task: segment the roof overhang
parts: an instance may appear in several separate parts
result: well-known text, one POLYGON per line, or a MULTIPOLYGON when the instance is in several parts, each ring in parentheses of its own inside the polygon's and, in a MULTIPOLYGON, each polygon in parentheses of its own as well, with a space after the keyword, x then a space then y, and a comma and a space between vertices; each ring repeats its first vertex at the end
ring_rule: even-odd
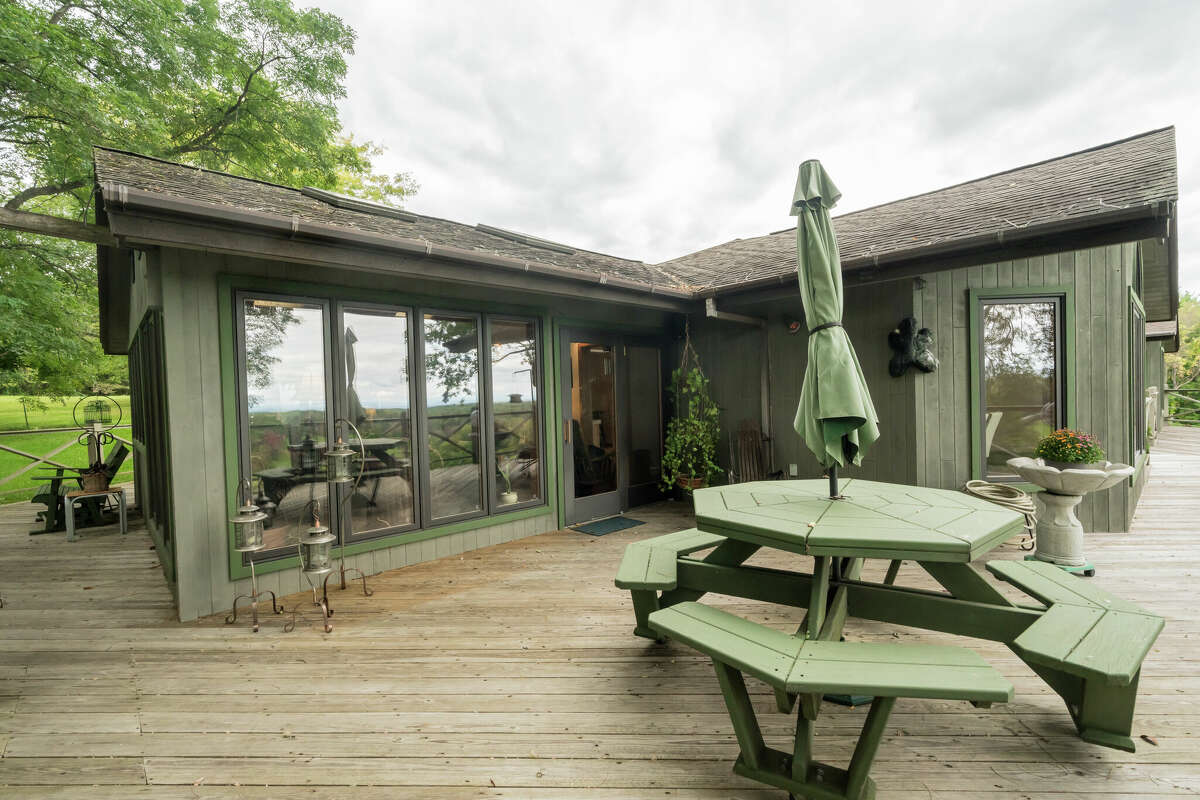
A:
MULTIPOLYGON (((860 285, 901 279, 960 267, 1076 249, 1141 240, 1147 238, 1164 238, 1176 250, 1174 202, 1156 203, 1007 231, 1002 231, 872 256, 843 259, 842 269, 846 285, 860 285)), ((780 275, 702 292, 702 296, 726 296, 737 302, 753 302, 795 293, 795 273, 789 272, 780 275)), ((1174 296, 1177 307, 1177 264, 1170 281, 1175 287, 1174 296)), ((1171 269, 1171 263, 1164 263, 1164 269, 1171 269)))
POLYGON ((122 247, 157 245, 266 258, 476 284, 482 283, 481 269, 485 271, 487 285, 553 295, 577 297, 665 311, 684 312, 695 308, 694 293, 686 289, 647 283, 572 268, 533 262, 481 251, 436 244, 423 240, 379 234, 232 206, 206 202, 106 182, 100 185, 104 214, 110 229, 122 247))

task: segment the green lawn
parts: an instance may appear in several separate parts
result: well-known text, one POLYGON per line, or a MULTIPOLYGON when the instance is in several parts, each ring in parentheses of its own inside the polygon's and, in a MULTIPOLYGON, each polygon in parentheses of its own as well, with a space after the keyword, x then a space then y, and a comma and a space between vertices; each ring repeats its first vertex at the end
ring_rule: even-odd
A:
MULTIPOLYGON (((45 399, 48 407, 45 411, 29 410, 27 426, 19 396, 0 395, 0 431, 66 427, 74 427, 75 423, 72 419, 72 412, 79 397, 72 397, 61 400, 45 399)), ((116 395, 112 397, 121 406, 123 415, 122 424, 127 424, 130 418, 129 395, 116 395)))
MULTIPOLYGON (((65 431, 50 433, 26 433, 0 436, 0 444, 40 456, 45 455, 68 441, 74 442, 77 435, 65 431)), ((0 483, 0 504, 28 501, 41 482, 34 479, 37 475, 53 475, 53 470, 42 469, 38 467, 11 480, 0 483)), ((29 426, 35 428, 73 427, 72 410, 78 398, 70 398, 62 402, 48 400, 49 408, 43 412, 30 411, 29 426)), ((16 396, 0 396, 0 431, 26 430, 25 418, 16 396)), ((51 459, 70 466, 87 467, 87 450, 83 445, 73 443, 51 459)), ((0 450, 0 479, 29 464, 30 460, 19 455, 0 450)), ((118 482, 132 480, 132 454, 126 458, 116 478, 118 482)), ((129 421, 129 396, 114 396, 124 412, 123 424, 129 421)), ((129 428, 116 431, 122 438, 129 439, 129 428)))

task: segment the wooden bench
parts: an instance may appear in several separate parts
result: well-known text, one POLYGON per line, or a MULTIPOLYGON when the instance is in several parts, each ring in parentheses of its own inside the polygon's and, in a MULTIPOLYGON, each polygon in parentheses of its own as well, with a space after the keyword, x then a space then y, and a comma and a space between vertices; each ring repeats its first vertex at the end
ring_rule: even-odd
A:
POLYGON ((661 639, 647 624, 648 615, 660 607, 660 593, 677 589, 677 559, 681 556, 722 545, 726 542, 725 537, 703 532, 693 528, 633 543, 627 546, 615 579, 616 587, 630 591, 636 618, 635 634, 648 638, 661 639))
POLYGON ((736 773, 788 791, 798 797, 856 800, 874 797, 874 784, 868 774, 880 744, 889 715, 898 697, 964 700, 983 706, 1012 699, 1013 685, 971 650, 948 646, 820 641, 793 636, 695 602, 683 602, 649 614, 650 629, 689 645, 712 658, 741 751, 734 768, 736 773), (822 693, 870 695, 874 698, 847 770, 812 760, 814 728, 822 693), (743 672, 752 675, 777 690, 800 696, 794 751, 791 755, 765 746, 746 687, 743 672))
POLYGON ((1047 606, 1047 611, 1012 642, 1010 647, 1064 699, 1081 737, 1086 741, 1131 752, 1135 751, 1131 730, 1141 665, 1164 625, 1163 619, 1096 586, 1092 581, 1072 575, 1054 565, 1038 561, 990 561, 986 568, 1000 579, 1013 584, 1047 606))

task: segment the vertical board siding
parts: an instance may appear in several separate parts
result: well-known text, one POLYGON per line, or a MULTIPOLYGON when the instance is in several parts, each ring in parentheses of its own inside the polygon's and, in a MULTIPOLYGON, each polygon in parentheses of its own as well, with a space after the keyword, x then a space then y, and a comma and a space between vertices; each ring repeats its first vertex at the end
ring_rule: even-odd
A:
MULTIPOLYGON (((881 436, 858 467, 848 467, 843 474, 874 480, 915 483, 918 477, 915 437, 911 421, 914 413, 916 377, 912 369, 902 378, 892 379, 887 371, 891 353, 886 337, 904 317, 912 315, 912 281, 846 287, 844 326, 857 354, 880 420, 881 436)), ((773 467, 787 473, 790 464, 796 464, 799 478, 819 477, 822 469, 794 429, 794 417, 799 401, 807 359, 806 332, 788 333, 788 322, 804 320, 799 295, 792 299, 767 301, 734 309, 739 313, 768 318, 767 356, 771 375, 771 447, 773 467)), ((728 432, 737 428, 738 414, 757 420, 760 414, 759 367, 764 356, 759 330, 739 333, 727 322, 715 332, 706 328, 705 350, 701 352, 713 382, 713 395, 723 407, 721 449, 728 451, 728 432)))
MULTIPOLYGON (((1076 427, 1099 435, 1111 461, 1128 462, 1130 409, 1128 396, 1129 330, 1127 289, 1136 260, 1135 242, 960 268, 924 275, 912 292, 912 309, 920 324, 933 330, 941 365, 936 374, 915 376, 913 415, 916 442, 914 457, 916 483, 942 488, 958 488, 971 478, 973 444, 970 440, 971 382, 978 379, 971 366, 975 355, 969 352, 969 289, 974 288, 1026 288, 1071 286, 1074 290, 1075 312, 1074 343, 1075 393, 1066 401, 1074 410, 1076 427)), ((1137 490, 1126 482, 1103 493, 1086 496, 1078 515, 1088 530, 1117 531, 1128 529, 1137 490)))

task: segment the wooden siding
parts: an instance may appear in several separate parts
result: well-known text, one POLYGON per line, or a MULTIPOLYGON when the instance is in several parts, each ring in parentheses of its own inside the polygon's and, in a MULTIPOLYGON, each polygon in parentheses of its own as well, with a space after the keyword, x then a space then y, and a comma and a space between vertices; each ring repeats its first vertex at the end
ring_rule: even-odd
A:
MULTIPOLYGON (((699 348, 713 383, 714 396, 723 407, 722 432, 727 436, 742 418, 760 418, 759 366, 763 357, 769 359, 772 454, 774 467, 786 473, 790 464, 797 464, 799 477, 818 477, 822 470, 793 427, 806 367, 807 333, 788 333, 788 322, 804 319, 799 293, 792 299, 733 306, 729 310, 748 315, 764 317, 768 320, 768 345, 764 352, 760 329, 708 320, 692 329, 704 331, 699 348)), ((844 474, 871 479, 910 483, 916 482, 916 439, 912 427, 915 375, 912 371, 896 380, 887 373, 891 353, 886 336, 908 313, 909 280, 846 289, 844 326, 854 346, 880 419, 881 438, 868 452, 861 467, 849 467, 844 474)), ((722 458, 728 458, 728 441, 722 442, 722 458)))
MULTIPOLYGON (((249 580, 230 580, 227 516, 226 429, 236 422, 225 419, 219 315, 219 275, 236 275, 361 288, 364 301, 386 291, 441 298, 442 303, 519 303, 536 312, 529 294, 490 290, 486 287, 442 284, 326 268, 165 248, 149 264, 161 289, 168 384, 179 615, 183 621, 230 608, 234 595, 248 591, 249 580)), ((347 556, 347 564, 370 574, 552 530, 559 526, 554 502, 542 511, 519 512, 466 532, 453 525, 440 537, 347 556)), ((581 300, 553 299, 553 311, 565 319, 630 323, 627 312, 581 300)), ((305 588, 295 568, 259 575, 259 587, 288 595, 305 588)), ((663 312, 641 312, 636 324, 665 327, 668 317, 663 312)), ((547 358, 546 389, 553 398, 554 361, 547 358)), ((548 491, 554 492, 553 461, 547 461, 548 491)), ((551 430, 545 439, 549 448, 556 447, 557 438, 551 430)), ((550 330, 546 330, 543 344, 549 354, 550 330)))
MULTIPOLYGON (((1074 350, 1075 392, 1065 402, 1073 407, 1076 427, 1099 435, 1111 461, 1129 462, 1129 355, 1128 288, 1132 280, 1137 254, 1136 242, 974 266, 929 274, 912 289, 912 306, 920 324, 934 331, 942 366, 937 373, 917 376, 915 414, 918 457, 917 483, 934 487, 957 488, 972 477, 973 450, 970 435, 970 390, 973 356, 969 351, 969 293, 970 289, 1055 287, 1072 286, 1075 306, 1074 350)), ((1134 500, 1128 483, 1085 497, 1078 516, 1088 530, 1127 530, 1134 500)))

